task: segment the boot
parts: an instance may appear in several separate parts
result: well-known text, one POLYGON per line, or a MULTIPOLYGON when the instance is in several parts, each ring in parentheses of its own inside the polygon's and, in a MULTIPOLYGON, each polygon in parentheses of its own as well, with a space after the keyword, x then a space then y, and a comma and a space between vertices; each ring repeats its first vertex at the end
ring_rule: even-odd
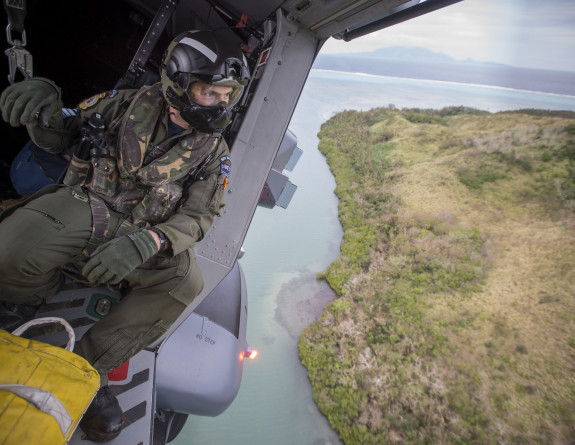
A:
POLYGON ((9 302, 0 302, 0 328, 9 332, 11 332, 26 322, 31 320, 35 317, 36 313, 41 305, 18 304, 9 302))
POLYGON ((109 386, 103 386, 98 391, 95 397, 85 413, 79 425, 88 439, 94 442, 107 442, 117 437, 120 433, 122 429, 124 420, 123 412, 116 397, 111 392, 109 386))

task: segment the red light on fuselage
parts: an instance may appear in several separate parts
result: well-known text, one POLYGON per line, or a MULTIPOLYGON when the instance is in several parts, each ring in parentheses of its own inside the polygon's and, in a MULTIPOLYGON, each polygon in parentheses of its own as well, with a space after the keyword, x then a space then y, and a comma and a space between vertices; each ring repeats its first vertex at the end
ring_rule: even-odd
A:
POLYGON ((248 347, 247 350, 243 351, 241 351, 239 355, 239 360, 241 361, 245 359, 243 358, 254 359, 255 359, 258 354, 258 351, 248 347))

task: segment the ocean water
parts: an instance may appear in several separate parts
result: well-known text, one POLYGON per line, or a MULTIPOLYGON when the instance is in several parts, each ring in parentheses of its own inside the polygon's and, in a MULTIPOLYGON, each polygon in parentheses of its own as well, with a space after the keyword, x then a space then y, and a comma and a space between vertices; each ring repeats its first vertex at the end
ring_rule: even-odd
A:
POLYGON ((316 273, 324 271, 338 255, 342 232, 337 216, 337 200, 334 194, 335 182, 323 157, 319 152, 317 134, 322 123, 334 114, 345 109, 365 110, 392 104, 398 107, 438 108, 463 105, 493 112, 525 108, 532 108, 575 111, 575 96, 514 90, 506 88, 368 75, 312 69, 289 127, 298 137, 298 146, 305 152, 289 177, 299 188, 287 209, 258 209, 244 243, 245 256, 240 260, 246 277, 249 298, 248 342, 261 353, 256 360, 245 363, 242 382, 237 398, 226 412, 216 418, 190 417, 181 433, 171 444, 248 445, 319 445, 340 443, 336 433, 332 431, 327 420, 318 410, 313 401, 311 388, 305 370, 299 361, 297 342, 302 329, 313 320, 332 296, 328 286, 316 280, 316 273))
POLYGON ((370 56, 359 54, 320 54, 314 64, 315 68, 328 70, 349 71, 349 67, 354 67, 352 71, 390 77, 425 79, 498 86, 529 91, 537 91, 568 95, 575 95, 575 72, 520 68, 501 64, 467 61, 409 60, 387 59, 375 53, 370 56))

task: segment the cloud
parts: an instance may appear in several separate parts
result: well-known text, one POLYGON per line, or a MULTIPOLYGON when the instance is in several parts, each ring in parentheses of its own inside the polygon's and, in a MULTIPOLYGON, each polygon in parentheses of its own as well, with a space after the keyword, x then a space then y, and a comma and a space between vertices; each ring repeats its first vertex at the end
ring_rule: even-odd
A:
POLYGON ((456 4, 349 42, 338 41, 330 38, 321 51, 325 53, 350 52, 364 52, 391 46, 423 47, 436 52, 441 52, 460 60, 469 58, 480 61, 491 61, 517 66, 575 71, 575 2, 560 0, 547 0, 543 2, 534 0, 465 0, 456 4))

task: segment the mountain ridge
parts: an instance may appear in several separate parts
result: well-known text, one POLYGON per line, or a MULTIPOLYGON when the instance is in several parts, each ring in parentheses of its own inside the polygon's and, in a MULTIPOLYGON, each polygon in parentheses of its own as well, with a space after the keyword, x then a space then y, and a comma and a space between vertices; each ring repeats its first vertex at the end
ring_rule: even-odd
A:
POLYGON ((328 54, 320 53, 314 63, 313 68, 378 75, 382 76, 434 80, 469 84, 488 85, 522 90, 575 96, 575 84, 573 80, 575 73, 571 72, 517 67, 491 62, 480 62, 472 59, 456 60, 444 54, 417 47, 411 48, 396 46, 368 52, 328 54))
MULTIPOLYGON (((408 61, 432 63, 445 63, 465 65, 479 65, 495 67, 503 67, 527 70, 536 70, 538 69, 517 66, 491 61, 480 61, 470 58, 460 60, 452 57, 444 53, 430 50, 422 47, 408 47, 397 45, 393 46, 380 48, 367 52, 347 53, 320 53, 317 58, 330 58, 334 56, 346 58, 368 58, 386 60, 408 61)), ((568 71, 550 70, 542 69, 546 71, 563 72, 570 72, 568 71)))

